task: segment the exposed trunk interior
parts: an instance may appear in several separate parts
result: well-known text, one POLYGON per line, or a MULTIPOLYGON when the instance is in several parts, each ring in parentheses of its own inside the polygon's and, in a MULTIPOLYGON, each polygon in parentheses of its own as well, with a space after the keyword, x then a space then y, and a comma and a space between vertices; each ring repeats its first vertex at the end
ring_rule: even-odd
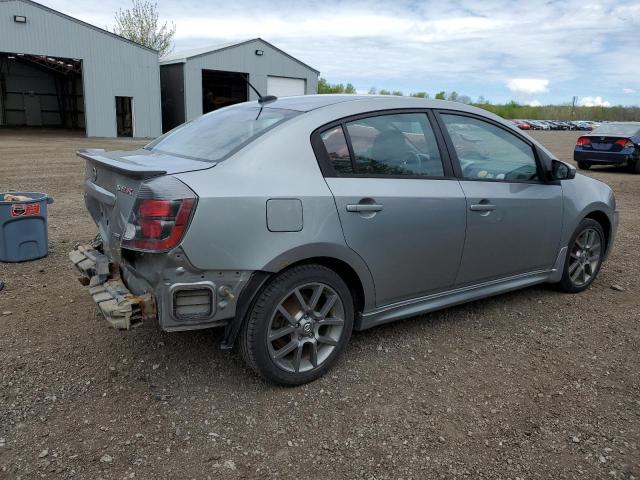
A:
POLYGON ((244 102, 248 100, 248 86, 244 79, 248 74, 234 72, 230 72, 209 70, 202 70, 203 113, 207 113, 214 110, 238 103, 244 102))
POLYGON ((0 53, 0 126, 12 127, 59 128, 84 130, 85 126, 82 69, 82 60, 17 53, 0 53))

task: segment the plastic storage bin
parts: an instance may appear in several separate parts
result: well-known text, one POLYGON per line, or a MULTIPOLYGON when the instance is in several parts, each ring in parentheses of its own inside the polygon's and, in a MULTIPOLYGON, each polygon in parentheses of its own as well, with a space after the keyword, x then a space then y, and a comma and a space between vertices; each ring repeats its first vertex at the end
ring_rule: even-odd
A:
POLYGON ((12 195, 29 197, 31 200, 13 201, 4 201, 5 193, 0 193, 0 262, 20 262, 44 257, 48 255, 48 228, 47 205, 53 203, 53 199, 46 194, 37 192, 6 192, 12 195))

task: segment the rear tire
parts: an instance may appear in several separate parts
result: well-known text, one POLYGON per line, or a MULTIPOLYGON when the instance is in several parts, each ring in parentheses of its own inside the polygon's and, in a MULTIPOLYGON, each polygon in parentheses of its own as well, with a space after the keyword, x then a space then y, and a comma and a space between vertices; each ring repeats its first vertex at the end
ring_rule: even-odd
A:
POLYGON ((296 386, 318 379, 332 366, 344 350, 351 336, 354 317, 354 304, 349 288, 339 275, 329 268, 316 264, 311 264, 294 267, 279 274, 269 281, 259 294, 244 323, 238 340, 241 354, 247 365, 255 372, 270 382, 285 386, 296 386))
POLYGON ((601 267, 606 245, 604 232, 601 224, 591 218, 585 218, 580 222, 569 243, 567 255, 565 260, 562 279, 556 286, 562 291, 569 293, 578 293, 584 291, 590 286, 597 276, 601 267))
POLYGON ((582 170, 588 170, 590 169, 592 165, 590 163, 583 161, 578 161, 577 164, 578 164, 578 168, 582 170))

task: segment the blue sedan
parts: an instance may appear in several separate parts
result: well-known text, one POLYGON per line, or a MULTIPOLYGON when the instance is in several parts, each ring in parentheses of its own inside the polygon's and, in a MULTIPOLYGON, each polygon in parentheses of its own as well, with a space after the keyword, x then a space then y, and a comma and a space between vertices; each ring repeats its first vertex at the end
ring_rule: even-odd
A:
POLYGON ((627 166, 633 173, 640 173, 640 122, 613 122, 603 124, 588 134, 578 138, 574 152, 574 158, 580 169, 588 169, 593 165, 620 165, 627 166))

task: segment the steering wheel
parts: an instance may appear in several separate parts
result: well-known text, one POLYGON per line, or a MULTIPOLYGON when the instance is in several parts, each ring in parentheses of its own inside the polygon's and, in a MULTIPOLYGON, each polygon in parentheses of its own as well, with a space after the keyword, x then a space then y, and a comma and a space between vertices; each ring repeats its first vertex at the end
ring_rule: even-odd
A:
POLYGON ((403 156, 405 160, 401 163, 401 167, 410 170, 414 173, 418 173, 422 171, 422 159, 425 155, 415 151, 411 150, 407 150, 403 156))

